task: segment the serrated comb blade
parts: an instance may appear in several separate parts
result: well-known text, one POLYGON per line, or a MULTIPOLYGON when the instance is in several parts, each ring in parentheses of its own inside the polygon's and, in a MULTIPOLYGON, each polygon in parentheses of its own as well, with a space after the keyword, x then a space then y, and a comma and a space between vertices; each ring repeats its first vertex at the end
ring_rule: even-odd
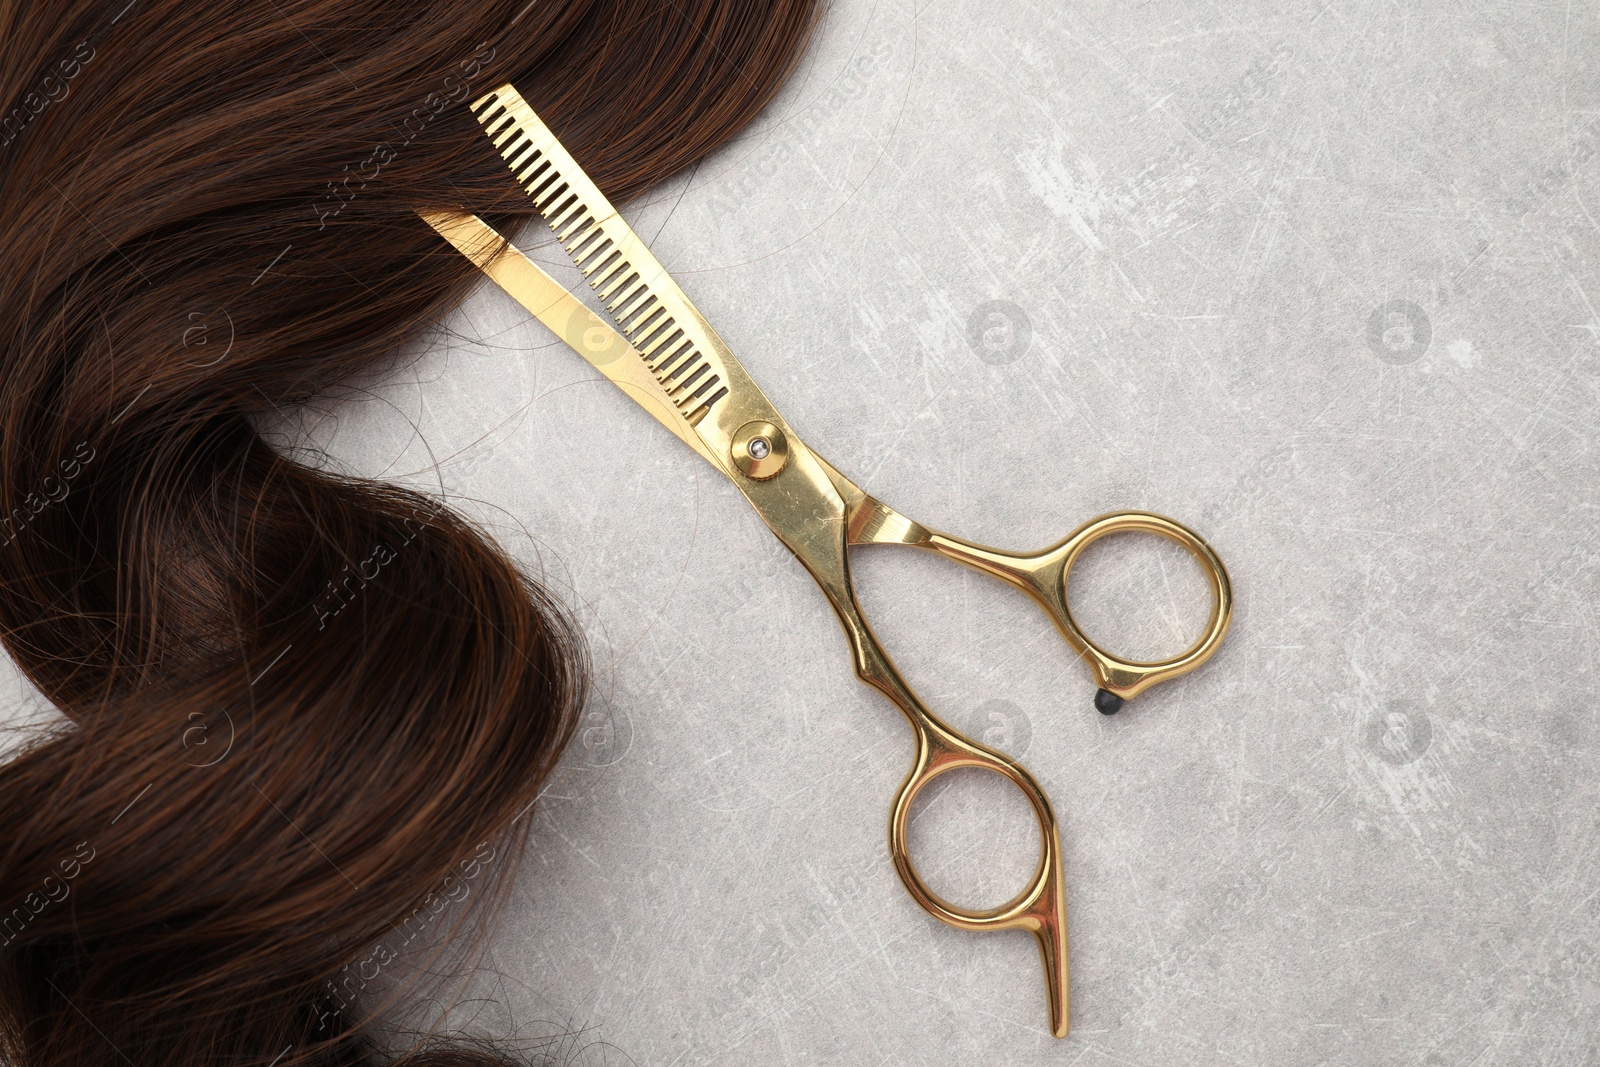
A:
POLYGON ((731 353, 658 261, 519 94, 509 83, 472 102, 472 111, 574 263, 580 268, 620 330, 691 425, 698 426, 729 394, 731 383, 745 375, 730 376, 731 353))

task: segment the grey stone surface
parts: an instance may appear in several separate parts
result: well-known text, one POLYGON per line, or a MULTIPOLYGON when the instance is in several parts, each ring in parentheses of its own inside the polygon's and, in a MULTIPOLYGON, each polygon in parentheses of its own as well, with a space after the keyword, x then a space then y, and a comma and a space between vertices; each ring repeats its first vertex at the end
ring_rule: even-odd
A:
MULTIPOLYGON (((1597 722, 1600 320, 1593 303, 1600 238, 1600 19, 1594 5, 1243 4, 838 0, 794 82, 737 143, 628 208, 636 226, 808 442, 909 516, 983 542, 1033 548, 1110 509, 1156 509, 1200 529, 1229 565, 1239 597, 1234 630, 1211 664, 1104 719, 1091 708, 1092 682, 1034 607, 990 581, 937 560, 877 548, 854 557, 867 609, 897 661, 937 711, 1021 758, 1047 787, 1062 821, 1072 946, 1073 1035, 1049 1037, 1037 953, 1027 936, 963 934, 928 918, 903 892, 886 857, 887 805, 910 760, 909 734, 893 707, 852 679, 844 641, 822 598, 732 488, 488 284, 370 398, 307 414, 310 433, 348 470, 430 486, 476 517, 575 608, 593 648, 599 696, 531 825, 534 852, 484 964, 444 1022, 592 1064, 1600 1064, 1600 726, 1597 722)), ((915 853, 933 883, 965 903, 1003 900, 1031 869, 1036 833, 1020 796, 982 777, 938 789, 918 814, 915 853)), ((1090 630, 1131 654, 1176 650, 1204 618, 1204 586, 1181 552, 1133 538, 1097 549, 1073 589, 1090 630)))
MULTIPOLYGON (((991 544, 1036 547, 1107 509, 1157 509, 1201 529, 1232 568, 1240 607, 1225 649, 1201 672, 1153 691, 1112 720, 1092 711, 1092 683, 1035 608, 992 582, 939 561, 880 548, 855 554, 867 609, 899 662, 935 709, 1021 757, 1045 784, 1062 818, 1072 941, 1073 1036, 1050 1039, 1035 948, 1026 936, 963 934, 923 915, 895 880, 884 841, 888 802, 909 761, 909 734, 891 706, 851 678, 843 639, 819 594, 732 489, 488 285, 377 402, 343 408, 329 449, 357 469, 444 487, 580 610, 599 666, 601 700, 532 825, 536 858, 454 1023, 551 1045, 577 1062, 657 1064, 1596 1064, 1600 1030, 1600 727, 1597 722, 1600 320, 1593 305, 1600 171, 1600 23, 1594 6, 1068 4, 838 2, 792 86, 737 143, 629 209, 636 226, 812 446, 910 516, 991 544)), ((924 803, 914 843, 934 885, 969 903, 1002 900, 1031 870, 1035 833, 1019 795, 979 774, 924 803)), ((1096 553, 1073 590, 1093 631, 1133 654, 1176 650, 1204 618, 1204 586, 1181 552, 1131 539, 1096 553)))

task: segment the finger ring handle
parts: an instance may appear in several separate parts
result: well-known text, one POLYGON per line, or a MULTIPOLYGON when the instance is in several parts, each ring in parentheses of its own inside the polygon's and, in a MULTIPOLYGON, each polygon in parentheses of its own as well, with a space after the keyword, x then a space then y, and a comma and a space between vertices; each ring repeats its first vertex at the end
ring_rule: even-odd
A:
POLYGON ((1197 533, 1175 521, 1150 512, 1126 511, 1099 516, 1076 531, 1052 553, 1060 559, 1059 591, 1062 616, 1058 621, 1067 639, 1088 661, 1101 691, 1096 698, 1096 706, 1109 715, 1125 701, 1156 683, 1174 678, 1200 667, 1217 649, 1230 626, 1234 597, 1227 571, 1217 554, 1197 533), (1213 601, 1204 632, 1191 648, 1170 659, 1153 662, 1129 660, 1108 651, 1085 634, 1074 619, 1066 596, 1070 570, 1088 546, 1104 537, 1121 532, 1144 532, 1156 534, 1181 544, 1199 564, 1208 581, 1213 601))
POLYGON ((999 753, 992 752, 933 721, 925 721, 917 731, 917 759, 895 798, 889 829, 890 853, 899 877, 914 900, 931 915, 953 927, 974 931, 1021 929, 1033 934, 1040 948, 1053 1035, 1064 1038, 1069 1028, 1068 954, 1059 828, 1049 799, 1027 769, 999 753), (911 806, 918 794, 938 776, 962 768, 977 768, 1002 775, 1022 791, 1033 809, 1041 835, 1040 863, 1029 883, 1007 903, 988 909, 968 909, 943 899, 926 885, 913 864, 907 845, 907 830, 911 806))

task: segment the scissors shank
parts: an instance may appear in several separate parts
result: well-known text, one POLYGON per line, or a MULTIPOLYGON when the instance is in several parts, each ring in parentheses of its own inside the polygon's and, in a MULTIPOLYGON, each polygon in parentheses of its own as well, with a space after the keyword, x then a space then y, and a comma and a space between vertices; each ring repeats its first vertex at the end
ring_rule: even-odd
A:
POLYGON ((908 519, 859 488, 821 456, 816 456, 817 462, 823 467, 846 506, 847 543, 851 545, 880 544, 920 545, 932 533, 924 527, 908 519))
POLYGON ((923 546, 930 536, 930 531, 869 496, 858 505, 851 507, 848 519, 848 543, 852 545, 889 544, 923 546))

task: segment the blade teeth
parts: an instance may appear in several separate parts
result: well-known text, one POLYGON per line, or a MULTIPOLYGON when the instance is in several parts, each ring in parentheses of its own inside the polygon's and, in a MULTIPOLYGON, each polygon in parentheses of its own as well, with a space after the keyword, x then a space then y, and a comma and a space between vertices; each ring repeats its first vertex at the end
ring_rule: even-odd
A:
POLYGON ((612 276, 614 272, 628 267, 627 261, 623 258, 620 250, 615 248, 608 237, 601 250, 609 248, 600 258, 591 261, 590 266, 584 270, 588 277, 591 285, 598 293, 612 276))
POLYGON ((579 245, 592 238, 598 229, 591 213, 585 208, 575 222, 557 236, 570 256, 577 262, 576 252, 579 245))
POLYGON ((643 323, 646 315, 651 315, 650 306, 654 301, 654 297, 646 290, 640 294, 641 299, 634 301, 631 309, 625 312, 621 311, 612 312, 613 317, 623 332, 632 336, 643 323))
POLYGON ((550 167, 549 161, 537 148, 534 153, 514 175, 519 184, 526 190, 550 167))
POLYGON ((585 208, 575 193, 571 194, 547 213, 547 220, 552 230, 559 236, 561 229, 572 221, 574 213, 585 213, 585 208))
POLYGON ((506 149, 502 149, 502 155, 514 173, 522 169, 527 161, 527 153, 532 152, 536 157, 538 153, 532 142, 524 137, 506 149))
MULTIPOLYGON (((553 187, 540 198, 535 201, 537 209, 548 218, 548 207, 561 196, 569 191, 569 185, 565 180, 557 180, 553 187)), ((559 172, 554 177, 560 179, 559 172)))
MULTIPOLYGON (((669 391, 669 397, 686 390, 698 379, 709 371, 709 366, 702 362, 694 372, 680 382, 673 390, 669 391)), ((693 398, 692 394, 679 401, 680 405, 693 398)))
POLYGON ((648 349, 641 348, 640 352, 648 362, 654 362, 660 354, 665 353, 681 339, 684 335, 683 331, 677 327, 669 331, 663 331, 649 344, 648 349))
POLYGON ((609 300, 612 294, 619 288, 630 284, 638 278, 637 272, 632 270, 631 264, 624 258, 612 281, 603 291, 599 287, 599 282, 595 283, 597 292, 602 300, 609 300))
POLYGON ((579 239, 568 245, 569 256, 587 274, 594 261, 593 257, 603 249, 609 246, 610 242, 601 227, 595 225, 580 235, 579 239))
POLYGON ((595 224, 569 247, 569 253, 578 264, 586 270, 599 261, 594 258, 603 250, 612 247, 612 242, 600 225, 595 224))
MULTIPOLYGON (((527 122, 531 109, 511 85, 505 85, 486 93, 468 106, 535 206, 616 322, 681 412, 698 403, 685 419, 695 426, 730 392, 722 377, 648 283, 644 281, 580 193, 564 175, 565 148, 536 117, 527 122)), ((579 188, 587 187, 579 169, 579 188)))
POLYGON ((636 350, 643 338, 653 334, 663 320, 669 317, 664 310, 658 304, 634 321, 625 331, 636 350))
POLYGON ((633 320, 625 328, 625 332, 632 337, 637 335, 644 325, 658 314, 665 314, 655 295, 646 290, 646 298, 634 311, 629 313, 633 320))
POLYGON ((525 136, 519 127, 513 122, 508 121, 497 130, 492 127, 488 130, 494 147, 504 155, 508 150, 506 146, 525 136))
POLYGON ((672 328, 675 321, 665 308, 658 305, 657 310, 643 326, 632 332, 632 341, 636 350, 643 350, 649 339, 658 335, 660 331, 672 328))
POLYGON ((524 187, 530 199, 536 202, 543 194, 545 189, 560 179, 560 172, 546 163, 535 169, 524 183, 524 187))
MULTIPOLYGON (((686 370, 692 367, 698 366, 702 366, 704 362, 698 350, 692 353, 692 357, 681 362, 676 369, 666 376, 667 380, 675 379, 686 370)), ((691 374, 691 378, 695 376, 691 374)))
POLYGON ((526 137, 525 133, 511 115, 502 112, 492 116, 480 117, 480 124, 498 151, 508 137, 521 136, 526 137))
POLYGON ((648 362, 652 352, 664 342, 682 333, 681 329, 675 329, 676 321, 671 315, 665 315, 651 326, 649 330, 638 338, 634 346, 648 362))
POLYGON ((608 311, 619 320, 627 314, 626 309, 648 289, 635 272, 630 275, 628 282, 623 286, 624 294, 608 304, 608 311))
POLYGON ((720 379, 717 375, 713 373, 690 396, 691 399, 697 399, 713 387, 719 383, 720 379))
POLYGON ((482 122, 487 115, 503 113, 506 109, 501 99, 504 86, 490 91, 477 99, 469 103, 469 108, 482 122))
POLYGON ((657 376, 660 380, 667 368, 686 354, 693 354, 695 350, 692 340, 686 339, 682 344, 653 367, 657 376))
POLYGON ((691 425, 697 425, 710 411, 713 405, 728 395, 730 390, 725 386, 721 386, 712 395, 704 400, 700 407, 687 417, 691 425))

